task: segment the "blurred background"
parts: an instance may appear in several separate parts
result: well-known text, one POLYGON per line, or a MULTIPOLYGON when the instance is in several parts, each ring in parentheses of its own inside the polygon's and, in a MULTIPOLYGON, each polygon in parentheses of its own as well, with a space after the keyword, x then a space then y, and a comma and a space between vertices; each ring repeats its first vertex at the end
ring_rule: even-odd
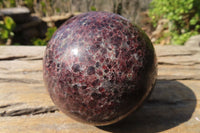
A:
POLYGON ((188 41, 190 45, 196 45, 200 46, 200 0, 0 0, 0 45, 39 45, 41 46, 46 45, 49 40, 58 27, 64 22, 70 18, 81 13, 92 11, 103 11, 112 12, 121 15, 130 20, 130 22, 139 25, 148 35, 154 44, 169 45, 187 45, 188 41))

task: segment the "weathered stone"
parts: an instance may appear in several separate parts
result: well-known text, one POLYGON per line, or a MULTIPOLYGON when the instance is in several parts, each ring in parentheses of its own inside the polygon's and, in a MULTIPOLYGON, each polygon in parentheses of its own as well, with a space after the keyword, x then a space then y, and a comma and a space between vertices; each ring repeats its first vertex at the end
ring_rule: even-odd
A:
POLYGON ((29 18, 30 14, 30 10, 28 8, 24 7, 15 7, 13 8, 8 8, 0 9, 0 19, 4 16, 9 16, 13 18, 16 23, 21 23, 26 22, 29 18))
POLYGON ((91 133, 117 132, 124 133, 140 133, 145 132, 152 133, 157 132, 172 133, 177 132, 186 133, 190 132, 195 133, 200 133, 200 81, 199 77, 200 69, 200 48, 180 46, 174 46, 170 45, 164 46, 156 45, 155 47, 158 58, 158 68, 159 76, 153 92, 149 99, 144 105, 143 107, 126 119, 114 125, 99 128, 94 126, 86 125, 77 122, 69 118, 59 111, 57 109, 52 102, 43 84, 42 69, 42 58, 45 47, 28 47, 20 46, 0 47, 0 124, 0 132, 10 133, 11 132, 47 132, 86 133, 84 132, 91 133))
POLYGON ((185 44, 185 46, 194 47, 200 47, 200 35, 196 35, 191 37, 190 37, 185 44))

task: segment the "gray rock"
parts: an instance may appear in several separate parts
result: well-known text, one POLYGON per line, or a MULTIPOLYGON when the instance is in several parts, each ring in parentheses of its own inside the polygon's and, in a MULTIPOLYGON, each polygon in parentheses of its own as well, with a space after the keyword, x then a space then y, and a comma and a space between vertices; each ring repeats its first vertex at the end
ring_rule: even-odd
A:
POLYGON ((185 46, 199 47, 200 47, 200 35, 196 35, 191 37, 186 41, 185 46))

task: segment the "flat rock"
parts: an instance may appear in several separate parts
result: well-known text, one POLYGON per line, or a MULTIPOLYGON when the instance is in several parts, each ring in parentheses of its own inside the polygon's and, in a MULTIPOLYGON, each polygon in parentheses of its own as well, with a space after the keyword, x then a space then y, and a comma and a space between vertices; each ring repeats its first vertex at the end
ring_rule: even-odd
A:
POLYGON ((186 133, 190 132, 195 133, 200 133, 200 81, 200 48, 180 46, 164 46, 156 45, 155 47, 158 60, 158 78, 156 85, 152 94, 146 102, 139 110, 120 122, 109 126, 97 127, 90 125, 86 125, 75 121, 62 113, 52 102, 43 84, 42 69, 42 60, 45 47, 21 46, 1 46, 0 49, 0 122, 0 131, 4 133, 17 132, 45 132, 52 133, 56 132, 75 133, 105 133, 109 132, 130 133, 154 133, 156 132, 171 133, 177 132, 186 133))
POLYGON ((192 47, 200 47, 200 35, 196 35, 191 37, 186 41, 185 46, 192 47))
POLYGON ((8 8, 0 9, 0 18, 1 20, 3 16, 9 16, 13 18, 16 23, 20 23, 24 22, 29 18, 30 14, 30 10, 28 8, 24 7, 15 7, 11 8, 8 8))

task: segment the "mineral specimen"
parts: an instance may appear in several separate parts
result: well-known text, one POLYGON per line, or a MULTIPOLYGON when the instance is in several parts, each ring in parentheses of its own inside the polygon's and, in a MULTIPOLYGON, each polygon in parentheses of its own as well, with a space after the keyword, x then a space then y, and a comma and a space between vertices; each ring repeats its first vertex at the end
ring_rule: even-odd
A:
POLYGON ((150 93, 155 82, 157 71, 155 51, 151 42, 145 33, 138 27, 119 15, 105 12, 90 12, 76 16, 65 22, 54 34, 52 38, 49 42, 46 48, 43 64, 43 70, 44 80, 50 96, 55 104, 59 107, 62 112, 75 119, 82 122, 95 125, 106 125, 111 124, 120 120, 136 110, 144 101, 150 93))

